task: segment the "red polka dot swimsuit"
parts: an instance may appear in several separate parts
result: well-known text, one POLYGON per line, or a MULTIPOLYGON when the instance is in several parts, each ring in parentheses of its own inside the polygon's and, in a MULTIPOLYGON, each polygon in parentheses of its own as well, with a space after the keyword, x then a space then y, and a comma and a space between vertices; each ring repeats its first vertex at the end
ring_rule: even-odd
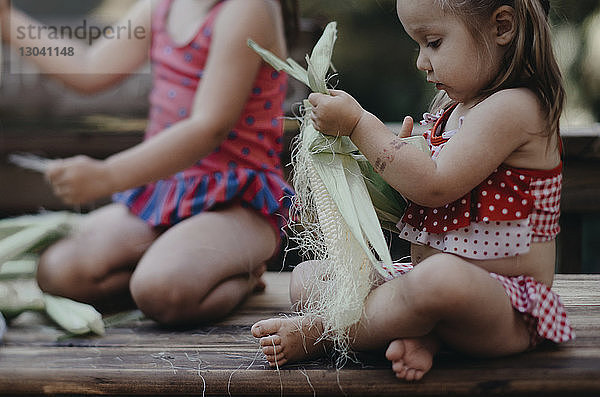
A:
MULTIPOLYGON (((559 231, 560 198, 562 175, 562 164, 551 170, 541 170, 519 169, 501 165, 488 177, 469 193, 455 201, 442 207, 434 208, 424 207, 410 202, 402 219, 397 226, 400 231, 400 237, 414 243, 427 245, 442 251, 474 259, 491 259, 518 255, 529 251, 531 242, 542 242, 554 239, 559 231)), ((427 131, 424 135, 429 144, 434 159, 438 156, 444 146, 459 129, 445 132, 437 137, 434 132, 444 124, 451 112, 451 109, 435 120, 433 128, 427 131)))
MULTIPOLYGON (((255 209, 265 216, 278 231, 287 215, 289 200, 293 192, 284 179, 279 155, 282 149, 283 119, 283 106, 287 85, 287 76, 263 63, 258 73, 252 90, 239 120, 222 143, 211 154, 197 162, 191 167, 168 178, 114 195, 113 200, 126 204, 133 212, 153 226, 170 226, 186 218, 228 203, 235 203, 255 209)), ((163 0, 153 14, 151 58, 153 73, 153 88, 150 95, 149 121, 144 139, 150 139, 174 124, 189 117, 197 88, 201 79, 210 48, 214 22, 225 1, 218 2, 210 11, 195 37, 186 45, 178 47, 171 39, 166 29, 166 21, 172 0, 163 0)))
MULTIPOLYGON (((558 225, 561 187, 561 165, 551 170, 529 170, 501 166, 467 195, 443 207, 429 208, 410 203, 402 219, 397 225, 400 232, 400 237, 413 243, 427 245, 442 251, 473 259, 491 259, 518 255, 529 251, 531 243, 553 240, 560 230, 558 225)), ((555 342, 564 342, 575 338, 560 297, 544 284, 526 275, 512 277, 490 273, 504 288, 512 305, 523 317, 529 328, 531 349, 545 339, 555 342)), ((453 108, 440 115, 425 114, 424 120, 435 124, 424 134, 432 153, 432 158, 436 158, 448 140, 460 130, 461 119, 458 130, 447 131, 438 136, 434 133, 441 129, 453 108)), ((399 277, 413 269, 411 263, 395 263, 388 270, 390 278, 399 277)))

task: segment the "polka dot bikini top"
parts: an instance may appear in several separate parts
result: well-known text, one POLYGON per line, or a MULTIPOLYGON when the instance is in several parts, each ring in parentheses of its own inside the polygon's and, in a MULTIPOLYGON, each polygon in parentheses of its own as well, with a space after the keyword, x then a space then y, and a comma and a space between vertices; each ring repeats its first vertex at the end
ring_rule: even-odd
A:
MULTIPOLYGON (((539 242, 548 241, 555 238, 559 231, 560 199, 562 180, 562 164, 551 170, 535 170, 514 168, 502 165, 470 192, 457 200, 442 207, 434 208, 420 206, 410 201, 402 220, 398 224, 400 237, 412 242, 431 246, 445 252, 449 252, 475 259, 491 259, 500 257, 513 256, 529 251, 531 242, 539 242)), ((438 137, 434 134, 447 119, 452 109, 448 109, 445 113, 436 115, 426 114, 422 123, 436 123, 424 135, 429 144, 433 159, 437 157, 449 139, 459 131, 462 119, 459 123, 459 129, 445 132, 438 137)))

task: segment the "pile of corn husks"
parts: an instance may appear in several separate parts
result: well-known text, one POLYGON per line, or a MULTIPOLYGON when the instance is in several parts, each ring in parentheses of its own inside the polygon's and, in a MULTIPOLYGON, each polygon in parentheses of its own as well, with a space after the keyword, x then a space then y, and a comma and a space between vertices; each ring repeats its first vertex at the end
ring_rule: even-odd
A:
MULTIPOLYGON (((100 335, 104 334, 104 323, 101 315, 92 306, 61 297, 50 295, 42 292, 37 285, 35 276, 40 253, 51 244, 70 233, 77 225, 82 215, 66 212, 48 212, 36 215, 27 215, 0 220, 0 314, 9 321, 26 311, 34 311, 44 313, 69 334, 74 335, 86 334, 92 332, 100 335)), ((0 339, 6 326, 0 316, 0 339)))

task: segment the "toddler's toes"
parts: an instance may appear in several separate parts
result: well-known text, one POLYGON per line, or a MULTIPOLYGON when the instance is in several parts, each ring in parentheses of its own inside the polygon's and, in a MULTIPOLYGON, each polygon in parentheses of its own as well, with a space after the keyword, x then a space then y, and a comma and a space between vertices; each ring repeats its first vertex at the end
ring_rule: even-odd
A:
POLYGON ((254 336, 258 338, 267 336, 272 334, 276 334, 278 332, 282 325, 281 319, 275 318, 270 318, 272 319, 262 320, 256 323, 252 326, 251 331, 254 336))

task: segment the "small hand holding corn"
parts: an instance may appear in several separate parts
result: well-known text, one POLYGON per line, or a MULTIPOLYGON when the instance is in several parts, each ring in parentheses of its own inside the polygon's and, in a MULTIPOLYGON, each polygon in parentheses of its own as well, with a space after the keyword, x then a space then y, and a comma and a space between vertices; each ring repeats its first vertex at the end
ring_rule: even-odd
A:
POLYGON ((365 112, 358 102, 351 96, 344 91, 336 90, 330 90, 330 95, 315 93, 310 94, 308 99, 312 106, 311 119, 315 128, 319 131, 324 134, 335 136, 351 136, 356 126, 365 112))
POLYGON ((105 162, 81 155, 65 159, 51 161, 45 174, 46 177, 51 184, 55 194, 68 204, 80 204, 89 202, 108 195, 112 193, 110 185, 109 173, 107 168, 105 162))

